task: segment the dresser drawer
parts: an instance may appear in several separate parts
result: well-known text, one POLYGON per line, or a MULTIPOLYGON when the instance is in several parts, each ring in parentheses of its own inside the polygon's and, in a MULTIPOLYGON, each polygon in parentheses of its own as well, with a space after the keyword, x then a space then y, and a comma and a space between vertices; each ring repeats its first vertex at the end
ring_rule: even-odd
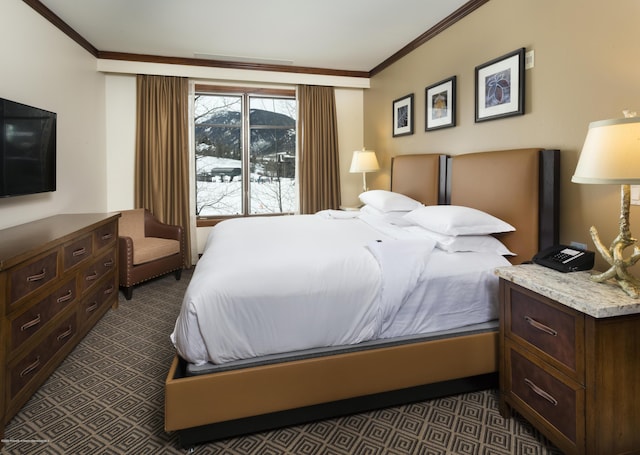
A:
POLYGON ((88 235, 64 247, 64 270, 67 270, 79 263, 91 257, 93 252, 93 239, 92 235, 88 235))
POLYGON ((117 222, 112 222, 98 228, 94 232, 94 241, 96 252, 103 248, 115 242, 117 235, 117 222))
POLYGON ((577 380, 583 382, 584 360, 584 316, 568 308, 555 303, 546 298, 518 288, 511 287, 507 299, 506 322, 506 335, 512 338, 520 340, 537 349, 539 354, 577 380))
POLYGON ((110 250, 109 252, 96 260, 83 271, 81 287, 82 292, 88 290, 104 276, 116 270, 115 254, 115 250, 110 250))
POLYGON ((90 319, 93 315, 101 313, 100 309, 102 309, 103 305, 115 294, 117 293, 117 289, 115 285, 115 276, 114 276, 103 285, 94 293, 88 298, 84 300, 79 309, 80 313, 79 317, 81 324, 90 319))
POLYGON ((40 289, 52 280, 56 278, 58 274, 58 252, 56 250, 36 260, 19 267, 9 272, 10 292, 10 300, 9 305, 15 304, 19 300, 40 289))
POLYGON ((29 308, 21 314, 11 320, 11 341, 9 352, 19 347, 23 342, 36 333, 50 321, 56 315, 70 304, 76 300, 76 280, 73 278, 42 300, 29 308))
POLYGON ((35 378, 40 377, 39 373, 64 345, 68 343, 73 339, 77 331, 77 324, 75 312, 74 314, 56 326, 46 338, 34 349, 10 367, 9 376, 11 381, 10 388, 10 399, 15 398, 19 392, 35 378))
POLYGON ((507 374, 508 378, 507 393, 520 400, 522 406, 540 417, 559 432, 573 444, 581 447, 584 436, 584 414, 585 390, 583 386, 569 379, 556 376, 545 370, 526 357, 526 354, 515 349, 513 345, 508 345, 506 355, 507 374))

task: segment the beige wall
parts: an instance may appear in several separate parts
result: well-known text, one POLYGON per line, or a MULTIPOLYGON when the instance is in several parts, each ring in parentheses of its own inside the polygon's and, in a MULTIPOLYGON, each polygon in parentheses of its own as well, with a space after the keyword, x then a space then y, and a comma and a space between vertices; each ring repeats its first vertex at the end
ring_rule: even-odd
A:
POLYGON ((0 228, 19 224, 59 213, 84 212, 97 212, 106 210, 105 165, 106 161, 104 117, 104 76, 96 71, 96 59, 21 1, 0 1, 0 97, 57 112, 57 192, 0 199, 0 228))
MULTIPOLYGON (((589 225, 596 224, 606 245, 617 235, 619 210, 619 187, 606 185, 578 185, 570 182, 590 121, 620 117, 622 109, 640 110, 640 42, 634 35, 640 16, 640 2, 633 0, 610 2, 595 0, 492 0, 446 31, 372 78, 371 88, 365 92, 365 142, 376 149, 386 168, 369 185, 387 189, 390 157, 400 154, 430 152, 454 154, 521 147, 557 148, 561 150, 561 242, 579 241, 593 246, 588 234, 589 225), (526 115, 479 123, 474 123, 474 67, 521 47, 535 51, 535 67, 526 71, 526 115), (425 133, 425 87, 454 75, 458 78, 457 127, 425 133), (410 93, 415 93, 415 123, 413 136, 393 138, 391 128, 392 101, 410 93)), ((632 206, 632 232, 640 236, 640 208, 632 206)))

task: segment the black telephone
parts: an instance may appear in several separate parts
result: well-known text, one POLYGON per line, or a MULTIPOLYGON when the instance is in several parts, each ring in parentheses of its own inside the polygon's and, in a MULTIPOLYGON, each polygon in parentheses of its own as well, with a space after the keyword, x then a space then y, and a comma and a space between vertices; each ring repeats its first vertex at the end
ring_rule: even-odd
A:
POLYGON ((564 273, 568 272, 588 270, 593 269, 595 256, 594 252, 580 249, 572 246, 560 245, 556 245, 541 251, 533 257, 533 262, 540 265, 551 268, 564 273))

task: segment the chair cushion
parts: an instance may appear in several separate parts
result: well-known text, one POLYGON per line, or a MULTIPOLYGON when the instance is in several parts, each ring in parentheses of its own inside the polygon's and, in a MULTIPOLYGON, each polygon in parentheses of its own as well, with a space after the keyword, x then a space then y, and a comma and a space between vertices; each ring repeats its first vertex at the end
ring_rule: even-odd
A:
POLYGON ((144 209, 138 209, 122 211, 121 216, 118 221, 119 236, 130 237, 133 239, 143 238, 145 236, 144 231, 144 209))
POLYGON ((175 254, 180 252, 180 242, 176 240, 151 237, 143 237, 139 238, 132 238, 133 244, 133 264, 138 265, 175 254))

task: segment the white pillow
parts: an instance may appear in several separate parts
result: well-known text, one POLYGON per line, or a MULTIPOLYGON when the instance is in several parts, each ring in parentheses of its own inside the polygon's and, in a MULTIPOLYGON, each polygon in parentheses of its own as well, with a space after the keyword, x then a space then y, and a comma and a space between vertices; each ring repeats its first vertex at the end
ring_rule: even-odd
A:
POLYGON ((407 196, 389 191, 383 190, 372 190, 361 193, 359 196, 360 201, 365 205, 369 205, 383 212, 398 211, 404 211, 408 212, 423 206, 421 203, 407 196))
POLYGON ((500 241, 496 238, 490 235, 475 235, 453 236, 444 235, 436 233, 432 233, 432 237, 437 243, 438 248, 450 253, 463 252, 496 253, 503 256, 517 256, 512 252, 500 241))
POLYGON ((507 223, 491 215, 477 209, 467 207, 451 205, 438 205, 434 206, 425 206, 412 211, 405 215, 407 219, 429 230, 442 234, 454 236, 465 235, 481 235, 505 232, 515 231, 514 227, 507 223))
POLYGON ((386 222, 396 226, 415 226, 412 222, 404 217, 407 212, 396 211, 386 212, 381 211, 370 205, 365 205, 360 209, 360 213, 370 215, 379 219, 386 222))

